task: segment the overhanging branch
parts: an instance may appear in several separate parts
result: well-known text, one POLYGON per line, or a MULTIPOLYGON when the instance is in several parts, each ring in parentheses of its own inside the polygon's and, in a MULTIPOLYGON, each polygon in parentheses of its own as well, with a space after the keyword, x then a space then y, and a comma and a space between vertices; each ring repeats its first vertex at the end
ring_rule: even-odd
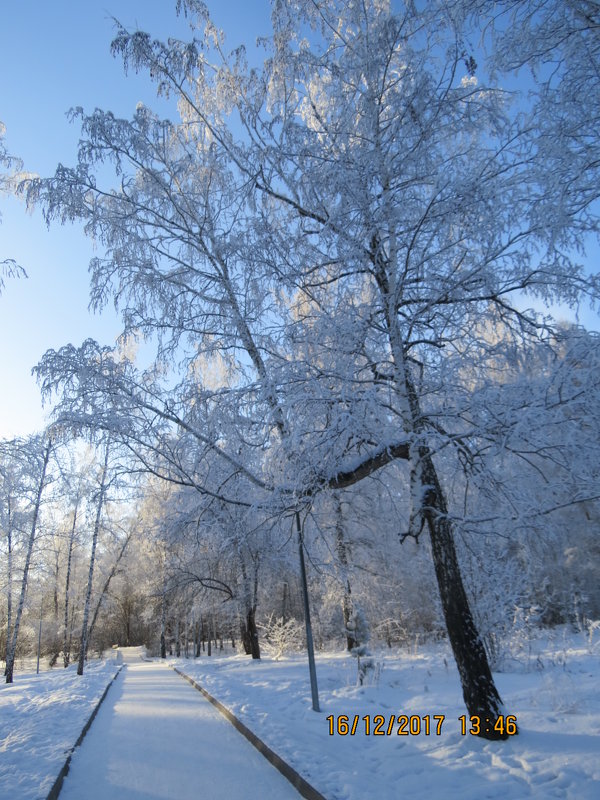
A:
POLYGON ((401 459, 404 460, 409 460, 409 447, 407 442, 401 442, 387 447, 383 450, 369 457, 352 468, 352 469, 337 473, 326 482, 329 489, 342 489, 351 486, 372 474, 376 471, 395 460, 401 459))

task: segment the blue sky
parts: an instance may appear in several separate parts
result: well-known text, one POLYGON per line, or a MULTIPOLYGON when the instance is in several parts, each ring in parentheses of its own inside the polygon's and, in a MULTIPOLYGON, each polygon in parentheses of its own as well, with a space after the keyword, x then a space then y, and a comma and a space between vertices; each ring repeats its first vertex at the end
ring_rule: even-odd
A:
MULTIPOLYGON (((0 82, 0 119, 6 126, 5 142, 9 152, 23 159, 25 169, 48 177, 60 162, 71 166, 75 161, 79 129, 65 118, 69 108, 81 105, 89 112, 98 107, 129 117, 139 100, 157 109, 155 87, 145 75, 124 74, 122 62, 110 55, 110 44, 114 34, 113 16, 128 27, 143 29, 160 38, 189 36, 188 21, 175 14, 175 0, 21 0, 4 3, 0 13, 0 51, 2 55, 2 78, 0 82)), ((30 371, 48 348, 57 348, 70 342, 78 345, 89 336, 111 345, 120 331, 116 314, 91 315, 87 310, 89 285, 87 267, 94 250, 78 226, 52 226, 48 231, 39 212, 27 214, 21 201, 0 196, 0 259, 13 258, 27 270, 28 280, 8 280, 0 297, 0 438, 21 435, 43 428, 44 420, 39 390, 30 371)), ((227 31, 227 43, 233 46, 268 31, 270 7, 268 0, 213 0, 207 3, 217 24, 227 31)), ((164 101, 160 113, 169 113, 164 101)))
MULTIPOLYGON (((0 119, 6 126, 6 144, 9 152, 22 158, 26 169, 48 177, 59 163, 74 164, 79 133, 78 126, 67 123, 67 109, 80 105, 90 112, 97 106, 130 117, 139 101, 158 108, 154 86, 145 75, 125 74, 121 62, 110 55, 115 16, 129 28, 141 28, 160 38, 189 35, 188 21, 176 16, 174 0, 21 0, 4 4, 0 17, 0 50, 3 60, 3 76, 0 82, 0 119)), ((88 313, 88 262, 95 252, 79 227, 54 225, 48 231, 39 212, 27 214, 21 201, 0 196, 0 259, 13 258, 27 270, 28 280, 8 280, 0 299, 0 437, 22 435, 43 428, 44 420, 39 390, 30 372, 46 350, 92 337, 104 344, 113 344, 120 328, 116 315, 108 311, 99 316, 88 313)), ((228 44, 253 43, 257 35, 269 32, 269 0, 209 0, 215 22, 226 31, 228 44)), ((600 328, 599 316, 583 309, 580 321, 589 328, 600 328)), ((162 101, 161 113, 175 115, 162 101)), ((570 316, 563 309, 558 315, 570 316)))

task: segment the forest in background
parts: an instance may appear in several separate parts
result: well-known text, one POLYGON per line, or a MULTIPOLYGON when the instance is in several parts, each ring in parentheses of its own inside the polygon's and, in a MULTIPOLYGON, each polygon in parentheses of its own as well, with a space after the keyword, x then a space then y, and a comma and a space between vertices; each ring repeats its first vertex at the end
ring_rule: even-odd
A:
MULTIPOLYGON (((114 349, 92 341, 47 352, 36 369, 44 394, 55 404, 55 422, 41 435, 0 444, 3 607, 0 611, 0 642, 10 680, 16 655, 35 651, 40 631, 45 656, 83 667, 86 649, 143 643, 160 655, 230 642, 252 656, 302 647, 308 600, 313 622, 306 634, 318 648, 346 646, 358 659, 360 680, 368 680, 371 645, 397 646, 449 636, 469 713, 497 717, 502 707, 490 670, 526 658, 528 636, 537 628, 568 623, 585 633, 600 617, 598 580, 599 350, 597 335, 532 310, 527 302, 597 303, 598 279, 580 264, 584 243, 598 232, 598 3, 498 2, 494 18, 475 0, 389 7, 385 2, 281 2, 273 5, 273 29, 264 66, 248 65, 243 47, 229 52, 201 2, 179 3, 190 16, 195 40, 163 43, 121 28, 112 45, 128 69, 149 70, 161 92, 177 101, 178 122, 162 119, 141 105, 129 121, 106 112, 73 112, 83 131, 76 165, 16 186, 53 221, 80 220, 105 251, 91 263, 91 304, 115 303, 123 315, 123 337, 114 349), (504 79, 528 72, 528 91, 503 88, 504 79)), ((18 269, 6 261, 7 278, 18 269)))

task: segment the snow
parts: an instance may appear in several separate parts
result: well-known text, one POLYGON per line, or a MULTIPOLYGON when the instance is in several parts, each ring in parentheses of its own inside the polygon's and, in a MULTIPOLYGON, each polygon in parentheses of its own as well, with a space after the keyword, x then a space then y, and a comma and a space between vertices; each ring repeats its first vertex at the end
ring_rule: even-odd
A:
POLYGON ((600 795, 600 711, 598 655, 591 652, 582 638, 574 637, 540 650, 537 670, 494 675, 508 714, 517 715, 520 735, 505 742, 490 742, 462 733, 458 718, 465 713, 457 671, 449 649, 441 644, 410 654, 378 654, 378 685, 356 686, 356 660, 345 654, 316 656, 322 714, 312 712, 306 660, 300 656, 275 662, 264 659, 259 663, 240 656, 176 662, 177 666, 215 696, 329 800, 362 800, 366 797, 395 798, 400 795, 414 800, 442 796, 448 800, 480 800, 484 798, 567 798, 571 800, 596 800, 600 795), (382 714, 388 724, 391 715, 445 715, 440 736, 435 735, 433 718, 430 722, 431 735, 397 736, 398 725, 394 723, 392 736, 365 736, 363 717, 382 714), (329 735, 328 715, 360 717, 354 736, 329 735))
MULTIPOLYGON (((329 800, 357 800, 372 796, 390 800, 400 795, 416 800, 442 796, 459 800, 545 798, 591 800, 600 797, 600 713, 598 652, 582 636, 567 634, 539 645, 534 658, 514 671, 494 675, 508 713, 517 715, 520 734, 505 742, 490 742, 462 733, 458 718, 465 713, 456 668, 445 643, 408 651, 376 653, 377 669, 371 685, 356 686, 356 660, 344 653, 316 655, 322 713, 312 712, 306 658, 299 656, 257 662, 237 654, 168 661, 198 681, 329 800), (441 735, 429 734, 398 736, 396 722, 391 736, 364 735, 364 716, 383 715, 386 721, 403 713, 410 716, 445 715, 441 735), (328 715, 360 718, 354 735, 330 735, 328 715)), ((162 662, 144 662, 126 653, 127 664, 111 689, 80 749, 76 750, 60 798, 141 798, 246 797, 262 766, 275 777, 276 787, 270 796, 261 776, 261 798, 297 796, 292 788, 198 693, 162 662), (228 780, 227 792, 219 795, 218 780, 228 780)), ((0 689, 0 796, 15 798, 45 797, 95 702, 114 673, 115 662, 91 663, 81 679, 70 669, 34 675, 15 674, 15 684, 0 689)))
POLYGON ((133 655, 117 680, 81 747, 75 753, 60 795, 60 800, 127 800, 131 798, 194 798, 201 795, 220 800, 246 796, 250 785, 260 785, 260 800, 296 800, 300 796, 287 780, 264 759, 213 707, 199 692, 195 691, 164 663, 141 661, 133 655))
POLYGON ((76 676, 76 663, 65 669, 57 669, 39 674, 15 671, 13 684, 0 684, 0 797, 21 800, 46 797, 64 764, 66 759, 106 688, 118 670, 116 652, 109 660, 90 661, 82 676, 76 676))

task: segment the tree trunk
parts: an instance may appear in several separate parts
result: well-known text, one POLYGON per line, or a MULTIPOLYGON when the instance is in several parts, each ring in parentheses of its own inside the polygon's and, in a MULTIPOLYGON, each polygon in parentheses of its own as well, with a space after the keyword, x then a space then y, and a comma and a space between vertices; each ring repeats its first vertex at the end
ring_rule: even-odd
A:
MULTIPOLYGON (((131 534, 128 534, 121 548, 114 564, 104 584, 91 621, 87 638, 89 643, 95 626, 103 600, 107 593, 111 582, 118 568, 120 562, 125 552, 131 538, 131 534)), ((130 645, 129 624, 129 615, 126 618, 126 646, 130 645)))
POLYGON ((314 653, 314 647, 307 578, 304 555, 303 527, 301 523, 299 510, 295 510, 296 529, 298 538, 298 550, 304 614, 307 653, 309 665, 309 674, 311 689, 312 705, 313 711, 318 713, 320 710, 320 706, 318 694, 318 686, 314 653))
MULTIPOLYGON (((419 523, 426 523, 430 533, 434 566, 448 635, 459 673, 465 703, 469 714, 480 718, 479 735, 488 739, 508 738, 503 725, 499 734, 493 727, 502 711, 502 701, 494 683, 483 643, 477 630, 464 587, 454 542, 452 526, 448 518, 448 507, 429 448, 423 444, 412 445, 408 446, 411 472, 411 496, 414 506, 411 510, 410 532, 418 536, 422 527, 419 523)), ((373 262, 378 268, 377 280, 384 299, 384 309, 394 364, 394 379, 406 433, 421 435, 427 433, 418 394, 407 364, 404 346, 396 315, 395 300, 379 255, 374 251, 373 262)))
POLYGON ((8 517, 7 522, 7 625, 5 654, 5 669, 4 674, 7 675, 8 656, 9 644, 11 636, 12 612, 12 582, 13 578, 12 557, 12 525, 11 502, 10 493, 7 499, 7 513, 8 517))
POLYGON ((246 655, 250 655, 252 651, 251 645, 251 641, 246 622, 241 620, 240 625, 240 636, 242 643, 243 648, 246 655))
POLYGON ((249 639, 250 653, 253 659, 260 659, 260 652, 258 631, 256 626, 255 617, 256 607, 254 606, 247 610, 246 621, 246 627, 249 639))
POLYGON ((53 618, 58 628, 59 612, 59 581, 60 559, 60 552, 58 548, 55 551, 54 577, 53 596, 53 618))
POLYGON ((106 490, 106 479, 108 468, 109 444, 107 443, 105 450, 105 457, 101 477, 97 507, 93 535, 85 603, 80 643, 80 648, 77 672, 78 675, 83 675, 84 666, 88 645, 88 625, 94 570, 96 549, 100 526, 102 509, 106 490))
POLYGON ((282 620, 284 624, 288 621, 288 615, 289 593, 289 586, 286 580, 283 583, 282 608, 282 620))
POLYGON ((244 559, 240 557, 240 564, 244 585, 244 600, 245 606, 244 610, 245 618, 240 627, 241 637, 244 649, 246 655, 251 655, 253 659, 260 659, 260 652, 258 631, 255 622, 256 605, 256 600, 258 592, 258 566, 256 561, 254 565, 253 585, 250 584, 250 578, 247 571, 244 559))
POLYGON ((167 613, 166 592, 166 574, 164 562, 163 563, 163 582, 161 600, 161 623, 160 646, 160 655, 161 659, 166 659, 166 617, 167 613))
POLYGON ((341 502, 338 492, 334 493, 336 527, 336 546, 340 567, 343 591, 342 598, 342 605, 343 619, 346 638, 347 651, 350 651, 359 644, 349 628, 352 613, 352 607, 351 588, 348 571, 348 559, 347 546, 344 535, 343 516, 341 502))
POLYGON ((72 557, 76 527, 79 502, 78 497, 73 514, 73 522, 69 538, 68 549, 67 565, 65 583, 64 625, 63 646, 63 664, 66 669, 70 662, 69 621, 69 596, 71 575, 72 557))
POLYGON ((33 515, 21 587, 20 597, 10 643, 7 647, 6 666, 6 683, 13 683, 13 677, 14 663, 16 652, 18 636, 24 605, 27 587, 28 575, 37 528, 37 524, 42 495, 45 483, 46 472, 52 445, 51 440, 48 440, 44 453, 42 469, 34 506, 33 515))
POLYGON ((494 725, 500 715, 504 713, 501 698, 495 686, 483 643, 476 628, 463 583, 454 542, 452 527, 447 515, 447 504, 431 456, 425 448, 421 448, 421 461, 424 486, 429 487, 424 503, 424 514, 430 534, 434 566, 447 630, 461 680, 463 696, 469 715, 478 717, 481 722, 479 736, 492 740, 508 738, 502 725, 501 732, 494 731, 494 725))

